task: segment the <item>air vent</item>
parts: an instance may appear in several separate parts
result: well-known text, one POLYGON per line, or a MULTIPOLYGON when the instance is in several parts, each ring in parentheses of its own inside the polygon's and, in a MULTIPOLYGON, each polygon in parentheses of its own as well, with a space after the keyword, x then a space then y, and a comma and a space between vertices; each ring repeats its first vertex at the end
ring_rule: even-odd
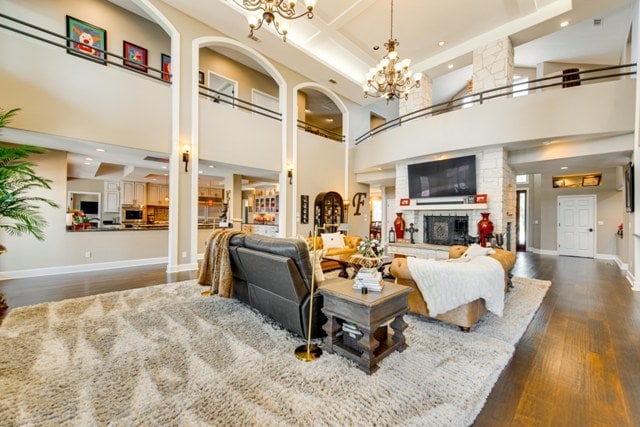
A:
POLYGON ((150 156, 146 156, 143 160, 156 162, 165 163, 169 163, 169 159, 167 158, 162 158, 150 156))
POLYGON ((601 27, 603 24, 603 18, 597 18, 593 19, 593 27, 601 27))

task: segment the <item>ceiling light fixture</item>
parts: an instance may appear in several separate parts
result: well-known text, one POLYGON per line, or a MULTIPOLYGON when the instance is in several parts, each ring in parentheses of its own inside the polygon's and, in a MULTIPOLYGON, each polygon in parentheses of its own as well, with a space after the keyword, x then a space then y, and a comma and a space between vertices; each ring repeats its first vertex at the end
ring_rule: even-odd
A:
POLYGON ((286 42, 286 36, 289 31, 288 21, 278 21, 278 16, 286 20, 292 20, 305 16, 311 19, 314 17, 313 10, 318 0, 305 0, 306 11, 296 15, 295 7, 298 0, 241 0, 233 0, 237 5, 248 11, 247 19, 250 29, 249 38, 254 37, 254 31, 260 29, 263 24, 272 25, 276 32, 283 37, 283 41, 286 42))
POLYGON ((441 47, 445 45, 445 41, 441 41, 438 43, 438 47, 439 46, 441 47))
POLYGON ((560 27, 563 28, 568 26, 569 25, 569 21, 564 21, 560 23, 560 27))
POLYGON ((420 82, 422 78, 422 73, 415 73, 412 77, 409 69, 410 59, 400 60, 397 52, 395 49, 399 44, 398 40, 393 38, 393 0, 391 0, 391 32, 389 40, 384 45, 387 49, 387 53, 376 67, 370 69, 366 76, 367 83, 363 85, 365 99, 368 95, 385 98, 388 102, 396 98, 400 99, 402 97, 408 99, 409 91, 415 87, 420 87, 420 82))

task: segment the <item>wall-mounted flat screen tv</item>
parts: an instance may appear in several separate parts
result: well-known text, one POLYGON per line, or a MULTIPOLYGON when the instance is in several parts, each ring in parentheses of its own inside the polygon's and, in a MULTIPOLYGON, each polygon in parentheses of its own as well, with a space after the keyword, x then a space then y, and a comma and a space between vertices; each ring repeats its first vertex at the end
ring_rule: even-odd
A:
POLYGON ((472 195, 476 195, 476 155, 461 157, 429 162, 408 165, 409 196, 413 199, 436 197, 463 196, 472 195))
POLYGON ((94 201, 81 201, 80 204, 80 208, 84 213, 86 215, 97 215, 98 213, 98 202, 94 201))

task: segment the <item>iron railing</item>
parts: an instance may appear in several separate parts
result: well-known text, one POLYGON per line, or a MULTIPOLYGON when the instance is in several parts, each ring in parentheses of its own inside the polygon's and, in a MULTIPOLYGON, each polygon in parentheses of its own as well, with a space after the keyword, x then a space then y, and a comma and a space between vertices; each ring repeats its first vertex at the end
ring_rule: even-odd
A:
POLYGON ((37 40, 63 49, 70 53, 104 65, 112 65, 143 76, 169 84, 171 84, 171 75, 159 69, 146 65, 143 66, 147 71, 138 70, 125 65, 125 62, 132 62, 126 58, 103 49, 98 48, 59 34, 54 32, 4 14, 0 12, 0 27, 29 38, 37 40), (84 53, 72 47, 76 45, 80 45, 94 50, 100 52, 104 55, 104 59, 97 58, 89 54, 84 53), (113 59, 121 60, 122 63, 117 62, 113 59), (22 30, 20 26, 27 28, 22 30), (150 71, 155 74, 149 74, 150 71))
POLYGON ((463 96, 414 111, 389 121, 366 132, 357 138, 355 142, 356 145, 384 131, 397 127, 414 120, 440 114, 461 108, 468 105, 481 104, 488 100, 503 97, 508 97, 524 91, 535 91, 558 86, 568 88, 574 86, 578 86, 582 83, 615 78, 621 78, 627 76, 636 75, 636 64, 625 64, 622 65, 565 73, 554 76, 531 80, 525 83, 518 83, 491 89, 477 93, 463 96), (582 77, 589 74, 606 72, 606 74, 589 77, 582 77), (619 70, 613 73, 607 73, 613 70, 619 70), (526 84, 526 88, 518 88, 526 84))
POLYGON ((339 142, 344 143, 346 138, 345 135, 340 134, 336 132, 320 127, 314 124, 310 123, 301 120, 297 120, 297 127, 309 133, 310 133, 339 142))
POLYGON ((275 120, 282 121, 282 115, 281 113, 253 103, 236 97, 234 92, 230 95, 207 87, 203 85, 199 85, 199 94, 207 99, 211 100, 212 102, 225 104, 229 105, 233 108, 237 108, 267 117, 275 120))

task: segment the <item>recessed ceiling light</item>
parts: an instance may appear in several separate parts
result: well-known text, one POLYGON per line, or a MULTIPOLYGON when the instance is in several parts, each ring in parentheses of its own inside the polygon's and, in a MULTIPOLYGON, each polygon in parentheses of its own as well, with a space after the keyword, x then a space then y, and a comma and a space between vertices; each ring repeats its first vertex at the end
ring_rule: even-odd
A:
POLYGON ((451 69, 455 66, 453 64, 449 64, 447 67, 449 69, 451 69))
POLYGON ((560 23, 560 27, 563 28, 568 26, 569 25, 569 21, 564 21, 560 23))
POLYGON ((563 170, 567 170, 569 168, 567 166, 563 166, 559 169, 563 170))
POLYGON ((441 47, 445 45, 445 41, 441 41, 438 43, 438 47, 439 46, 441 47))
POLYGON ((157 179, 156 178, 152 178, 152 181, 157 181, 157 179))
POLYGON ((91 163, 90 162, 86 162, 83 164, 87 165, 91 165, 91 163))
POLYGON ((93 161, 93 159, 89 157, 85 158, 86 161, 93 161))
POLYGON ((209 168, 213 168, 216 166, 213 165, 209 165, 209 168))
POLYGON ((161 166, 162 169, 167 169, 167 166, 161 166))
POLYGON ((96 151, 101 152, 106 152, 106 150, 102 148, 96 148, 96 151))
POLYGON ((200 169, 199 174, 203 174, 203 171, 201 170, 200 169))

